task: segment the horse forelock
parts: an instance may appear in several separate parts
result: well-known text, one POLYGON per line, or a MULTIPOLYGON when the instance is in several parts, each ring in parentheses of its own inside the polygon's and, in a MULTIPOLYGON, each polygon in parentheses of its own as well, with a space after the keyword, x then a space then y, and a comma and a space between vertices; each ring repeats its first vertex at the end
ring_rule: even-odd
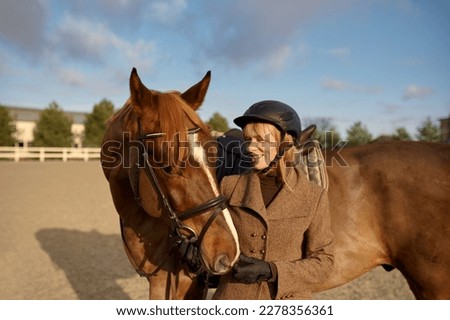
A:
POLYGON ((175 164, 179 164, 179 160, 186 159, 189 149, 184 147, 188 140, 188 130, 197 127, 206 134, 208 134, 208 130, 205 124, 200 119, 197 114, 180 96, 179 92, 173 91, 172 92, 162 93, 156 96, 154 101, 157 102, 155 106, 158 112, 159 130, 165 134, 160 140, 172 143, 174 148, 169 148, 172 150, 177 150, 178 155, 171 154, 167 156, 174 159, 173 160, 175 164), (192 124, 186 124, 186 116, 192 124))
MULTIPOLYGON (((186 131, 186 129, 193 129, 184 127, 184 117, 188 116, 188 119, 192 122, 194 126, 200 128, 205 134, 209 134, 209 131, 207 127, 199 117, 197 113, 181 98, 180 93, 176 91, 172 91, 167 93, 166 94, 170 101, 167 102, 167 107, 172 111, 170 112, 176 113, 179 118, 179 122, 181 125, 179 129, 186 131)), ((170 118, 168 119, 163 119, 165 123, 170 123, 170 118)))

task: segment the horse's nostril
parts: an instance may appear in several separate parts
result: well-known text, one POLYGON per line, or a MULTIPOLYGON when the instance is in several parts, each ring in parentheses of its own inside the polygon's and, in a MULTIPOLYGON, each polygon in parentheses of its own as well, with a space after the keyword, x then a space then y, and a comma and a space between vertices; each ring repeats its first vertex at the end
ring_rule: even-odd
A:
POLYGON ((231 262, 227 255, 225 254, 220 254, 215 260, 214 265, 214 269, 213 271, 218 274, 223 274, 227 272, 231 269, 231 262))

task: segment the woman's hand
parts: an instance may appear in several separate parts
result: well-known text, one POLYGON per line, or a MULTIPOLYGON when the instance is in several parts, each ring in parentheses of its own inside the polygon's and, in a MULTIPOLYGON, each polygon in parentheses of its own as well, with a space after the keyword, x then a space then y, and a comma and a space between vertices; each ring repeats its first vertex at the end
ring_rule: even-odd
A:
POLYGON ((241 254, 238 262, 234 265, 233 270, 233 274, 236 279, 241 282, 245 283, 250 284, 263 281, 267 281, 272 278, 272 274, 270 266, 268 262, 258 259, 249 257, 245 255, 241 254))

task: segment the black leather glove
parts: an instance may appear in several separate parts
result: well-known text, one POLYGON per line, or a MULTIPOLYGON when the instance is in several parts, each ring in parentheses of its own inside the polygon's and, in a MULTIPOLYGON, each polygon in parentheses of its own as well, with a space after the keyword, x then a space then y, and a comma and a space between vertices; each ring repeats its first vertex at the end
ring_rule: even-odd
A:
POLYGON ((241 254, 238 262, 234 265, 233 270, 233 274, 236 279, 241 282, 245 283, 250 284, 262 281, 268 281, 272 276, 271 268, 268 262, 258 259, 249 257, 245 255, 241 254))
POLYGON ((179 252, 181 256, 183 261, 187 264, 190 270, 194 272, 201 268, 202 264, 201 263, 201 259, 199 255, 199 250, 197 244, 196 238, 186 239, 188 238, 183 238, 178 244, 179 252))

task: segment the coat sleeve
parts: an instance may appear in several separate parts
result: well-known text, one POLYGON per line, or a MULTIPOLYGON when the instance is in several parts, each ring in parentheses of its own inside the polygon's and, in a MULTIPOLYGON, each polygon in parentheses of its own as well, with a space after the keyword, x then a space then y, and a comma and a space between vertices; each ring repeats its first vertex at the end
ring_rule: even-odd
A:
POLYGON ((329 204, 327 191, 323 190, 312 218, 309 226, 304 235, 303 246, 303 258, 293 261, 275 261, 278 277, 276 295, 276 299, 284 299, 298 296, 307 297, 311 295, 312 287, 318 283, 325 281, 331 274, 334 261, 333 251, 332 247, 334 238, 332 233, 329 212, 329 204))

